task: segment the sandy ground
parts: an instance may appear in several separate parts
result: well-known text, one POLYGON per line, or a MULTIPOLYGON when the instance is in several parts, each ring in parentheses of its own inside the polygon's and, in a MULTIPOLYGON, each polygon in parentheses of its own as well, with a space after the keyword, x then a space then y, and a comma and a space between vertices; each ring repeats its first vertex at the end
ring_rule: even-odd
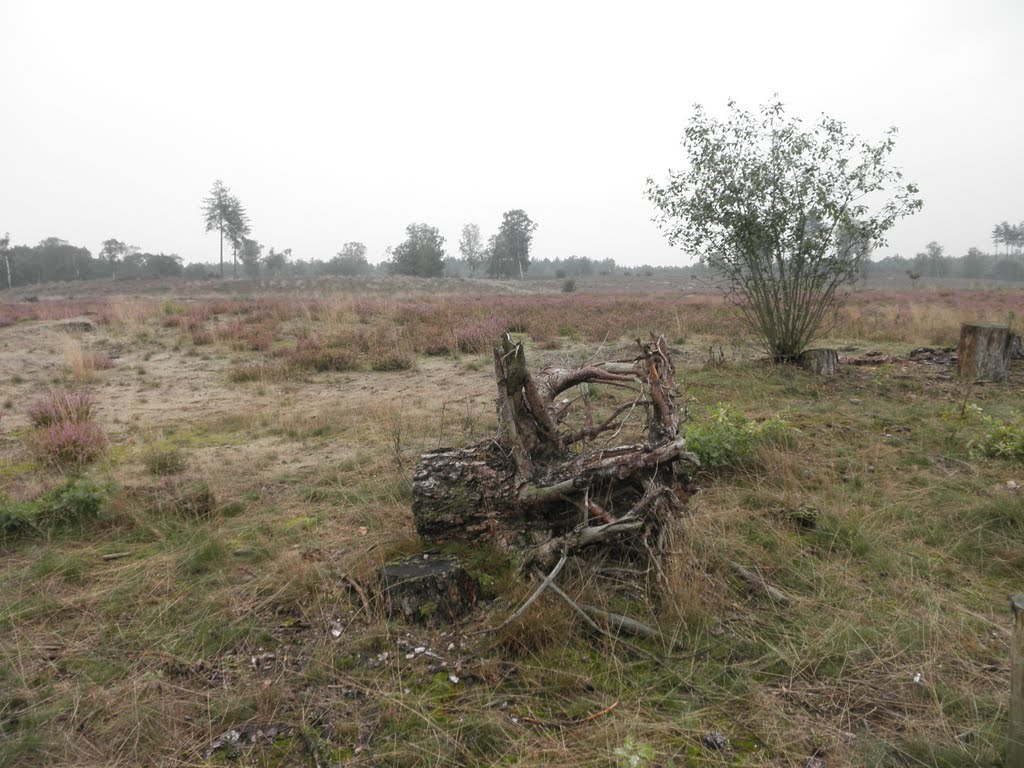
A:
POLYGON ((284 382, 231 382, 227 374, 232 364, 255 356, 215 347, 176 347, 177 331, 146 326, 147 338, 97 325, 90 331, 68 330, 67 321, 21 323, 0 330, 0 400, 4 405, 0 434, 0 490, 18 493, 18 466, 30 460, 22 438, 29 427, 27 408, 53 386, 85 387, 93 397, 99 423, 128 464, 142 446, 189 432, 200 435, 189 451, 193 464, 209 469, 210 481, 219 486, 241 487, 252 484, 254 471, 269 484, 284 476, 358 459, 360 443, 376 439, 392 441, 397 430, 406 450, 419 450, 462 439, 472 427, 493 417, 493 378, 489 367, 476 361, 420 357, 416 370, 399 372, 355 372, 311 375, 284 382), (76 347, 109 355, 114 366, 96 372, 93 382, 76 382, 68 370, 68 349, 76 347), (320 425, 330 426, 331 439, 307 439, 320 425))

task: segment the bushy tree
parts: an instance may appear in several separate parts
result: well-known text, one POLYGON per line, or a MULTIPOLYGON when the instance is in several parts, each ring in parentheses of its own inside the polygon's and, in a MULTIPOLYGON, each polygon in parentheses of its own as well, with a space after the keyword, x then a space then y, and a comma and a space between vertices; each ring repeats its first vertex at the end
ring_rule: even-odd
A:
POLYGON ((445 238, 440 235, 438 229, 425 224, 412 223, 407 226, 406 231, 407 237, 405 241, 391 250, 389 268, 392 273, 425 277, 440 276, 443 272, 443 260, 446 254, 444 248, 445 238))
POLYGON ((242 236, 238 250, 238 257, 242 262, 244 272, 251 278, 259 276, 259 272, 262 254, 263 246, 256 241, 242 236))
POLYGON ((353 241, 344 244, 343 248, 327 263, 327 269, 330 274, 346 276, 355 276, 371 274, 373 268, 366 258, 367 248, 362 242, 353 241))
POLYGON ((109 267, 111 279, 116 279, 118 266, 126 256, 140 252, 138 247, 129 245, 116 239, 112 238, 107 240, 103 241, 101 250, 99 256, 109 267))
POLYGON ((468 223, 463 227, 459 245, 459 250, 470 272, 470 276, 474 275, 477 268, 482 264, 485 254, 485 250, 482 243, 479 226, 474 223, 468 223))
POLYGON ((987 258, 977 247, 971 247, 965 255, 961 259, 961 268, 963 277, 970 279, 976 279, 984 277, 987 258))
POLYGON ((264 265, 269 272, 281 274, 288 263, 288 254, 284 251, 276 251, 274 247, 271 247, 263 260, 264 265))
POLYGON ((884 243, 884 234, 901 218, 921 208, 917 186, 903 181, 901 172, 888 164, 896 132, 891 128, 882 141, 874 145, 850 133, 845 124, 826 116, 807 128, 799 119, 787 116, 781 102, 769 103, 753 114, 730 102, 728 118, 716 121, 698 106, 686 129, 683 143, 689 167, 671 173, 665 185, 648 180, 647 195, 658 210, 655 220, 672 245, 680 245, 699 256, 721 278, 754 333, 776 360, 791 360, 800 354, 822 331, 842 300, 841 288, 857 279, 859 264, 876 247, 884 243))
POLYGON ((950 270, 950 261, 944 254, 944 248, 937 241, 931 241, 926 247, 925 251, 917 253, 914 260, 914 270, 923 275, 934 278, 946 277, 950 270))
POLYGON ((498 233, 490 238, 488 250, 488 275, 501 278, 512 277, 523 277, 529 266, 530 255, 533 233, 538 227, 521 208, 504 212, 502 223, 498 233))

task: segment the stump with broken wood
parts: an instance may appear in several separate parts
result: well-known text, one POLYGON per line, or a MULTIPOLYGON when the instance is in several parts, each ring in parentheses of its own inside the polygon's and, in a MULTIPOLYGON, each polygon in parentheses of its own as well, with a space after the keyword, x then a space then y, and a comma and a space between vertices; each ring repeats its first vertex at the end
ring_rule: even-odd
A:
POLYGON ((985 380, 1000 382, 1007 381, 1012 349, 1013 335, 1008 325, 997 324, 963 323, 957 352, 960 377, 971 380, 985 380))
POLYGON ((698 463, 679 434, 674 364, 664 336, 638 343, 638 354, 632 359, 593 363, 574 369, 546 368, 535 374, 528 369, 524 346, 506 334, 494 351, 498 429, 494 438, 462 448, 443 448, 423 454, 414 475, 412 512, 418 533, 423 539, 492 544, 507 552, 523 571, 549 570, 566 557, 589 550, 610 548, 657 556, 663 548, 668 521, 682 513, 692 488, 688 470, 698 463), (589 396, 595 384, 624 394, 621 401, 598 414, 589 396), (628 433, 633 439, 622 444, 616 442, 628 433))

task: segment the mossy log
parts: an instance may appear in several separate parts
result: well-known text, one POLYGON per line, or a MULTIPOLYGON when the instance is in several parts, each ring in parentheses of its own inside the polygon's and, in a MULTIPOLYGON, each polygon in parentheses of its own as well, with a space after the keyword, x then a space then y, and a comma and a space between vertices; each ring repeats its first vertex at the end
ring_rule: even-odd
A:
POLYGON ((964 323, 961 327, 961 332, 957 351, 959 373, 962 378, 972 380, 981 379, 996 382, 1007 381, 1012 348, 1013 336, 1008 325, 994 324, 964 323))
POLYGON ((385 565, 380 570, 381 593, 384 597, 386 611, 389 615, 401 617, 408 621, 430 624, 446 623, 464 615, 475 606, 480 588, 479 584, 458 561, 450 558, 427 558, 417 556, 402 562, 385 565))
POLYGON ((423 538, 468 541, 490 541, 503 548, 527 551, 526 561, 536 564, 550 563, 553 552, 584 548, 611 541, 611 536, 588 535, 585 530, 617 522, 616 540, 624 533, 656 539, 666 518, 681 511, 691 490, 687 468, 697 460, 685 450, 675 406, 675 371, 665 337, 653 337, 633 360, 604 362, 575 369, 547 368, 535 376, 527 368, 524 348, 506 334, 494 353, 499 428, 495 438, 463 448, 442 448, 422 455, 414 476, 412 510, 417 530, 423 538), (598 422, 590 410, 586 387, 593 383, 619 388, 629 397, 598 422), (620 432, 637 412, 645 417, 634 432, 635 440, 622 446, 598 446, 598 438, 620 432), (587 417, 570 427, 569 410, 582 401, 587 417), (570 389, 584 387, 576 398, 565 397, 570 389))

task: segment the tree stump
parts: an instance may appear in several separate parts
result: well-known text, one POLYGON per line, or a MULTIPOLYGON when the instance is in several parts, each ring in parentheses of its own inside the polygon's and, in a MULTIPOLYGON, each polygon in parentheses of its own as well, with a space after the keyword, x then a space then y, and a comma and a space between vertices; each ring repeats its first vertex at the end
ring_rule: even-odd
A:
POLYGON ((961 333, 957 352, 959 373, 962 378, 973 380, 982 379, 997 382, 1007 381, 1013 338, 1008 325, 998 324, 986 324, 964 323, 961 327, 961 333))
POLYGON ((833 349, 811 349, 805 351, 798 356, 798 364, 815 375, 824 376, 834 376, 838 371, 839 362, 837 350, 833 349))
POLYGON ((499 428, 495 438, 462 448, 442 448, 422 455, 414 476, 412 513, 421 538, 491 543, 520 556, 523 567, 553 565, 561 555, 596 546, 631 541, 653 552, 660 546, 665 522, 682 511, 691 490, 686 465, 697 465, 696 457, 686 452, 675 408, 675 370, 665 337, 653 337, 645 345, 638 340, 639 354, 635 359, 589 364, 577 369, 547 368, 535 376, 527 368, 524 348, 506 333, 494 354, 499 428), (596 383, 628 395, 610 410, 598 412, 589 399, 590 386, 596 383), (634 439, 627 444, 609 445, 609 439, 624 432, 634 439))
POLYGON ((380 568, 381 590, 385 600, 385 608, 388 615, 402 617, 408 621, 430 624, 452 621, 464 615, 475 606, 480 586, 457 560, 448 558, 424 559, 420 555, 402 562, 386 565, 380 568))
POLYGON ((1010 597, 1014 628, 1011 640, 1010 677, 1010 696, 1005 766, 1009 768, 1024 768, 1024 594, 1018 594, 1010 597))

